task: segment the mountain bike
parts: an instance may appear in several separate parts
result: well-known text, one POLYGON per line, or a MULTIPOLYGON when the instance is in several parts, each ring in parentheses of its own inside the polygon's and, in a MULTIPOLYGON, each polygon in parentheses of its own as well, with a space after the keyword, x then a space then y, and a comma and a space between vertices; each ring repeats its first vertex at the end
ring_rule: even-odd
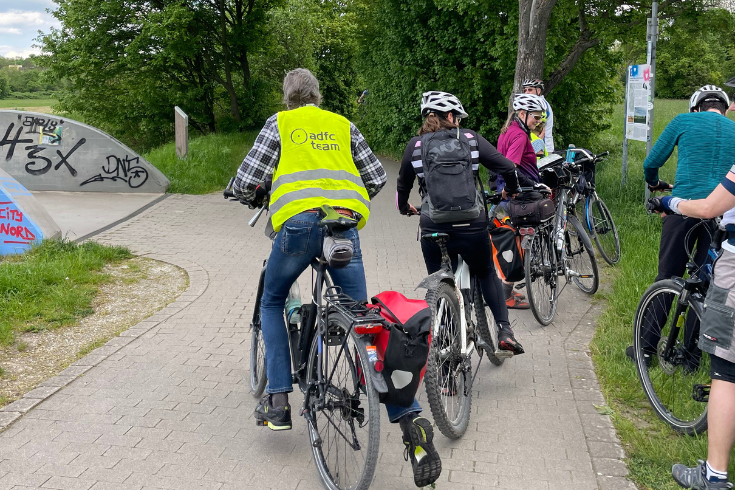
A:
POLYGON ((498 327, 490 310, 484 301, 479 281, 470 272, 469 267, 459 255, 456 271, 452 272, 452 263, 446 248, 449 235, 444 233, 431 233, 420 236, 424 240, 434 241, 440 248, 442 255, 441 269, 425 278, 417 287, 426 289, 426 300, 432 311, 432 338, 425 377, 427 397, 437 427, 447 438, 456 439, 462 436, 468 427, 471 411, 472 387, 485 351, 494 364, 499 365, 514 353, 498 349, 498 327), (473 369, 473 354, 476 350, 480 358, 473 369))
POLYGON ((574 163, 567 162, 560 155, 551 155, 539 161, 540 176, 543 183, 553 190, 553 196, 556 203, 556 212, 553 219, 534 227, 520 228, 519 232, 523 235, 522 246, 526 252, 524 261, 526 288, 533 315, 541 325, 549 325, 555 316, 559 296, 567 284, 572 282, 584 292, 593 295, 599 287, 599 275, 593 247, 589 236, 575 214, 574 201, 569 199, 569 194, 578 177, 580 168, 574 163), (565 277, 565 285, 559 290, 558 277, 565 277))
MULTIPOLYGON (((324 484, 330 490, 367 489, 372 481, 377 463, 380 434, 380 410, 378 392, 387 392, 385 381, 375 367, 377 356, 373 342, 375 334, 387 327, 385 320, 362 302, 358 302, 341 292, 341 288, 333 285, 327 271, 327 262, 323 255, 312 261, 312 302, 300 306, 300 319, 289 323, 293 381, 305 396, 300 412, 306 421, 313 455, 318 473, 324 484)), ((256 300, 256 311, 253 316, 251 354, 251 388, 261 393, 265 383, 265 358, 259 347, 262 342, 259 308, 265 274, 261 271, 256 300)), ((337 236, 356 226, 357 222, 338 213, 328 206, 323 206, 320 225, 326 229, 328 235, 337 236)), ((267 207, 267 197, 262 207, 249 223, 253 227, 267 207)), ((225 198, 234 198, 231 181, 224 193, 225 198)))
MULTIPOLYGON (((713 264, 717 257, 722 235, 717 225, 707 257, 701 268, 692 261, 685 266, 690 276, 686 279, 676 277, 655 282, 646 291, 639 302, 634 321, 634 354, 637 372, 647 399, 658 416, 677 432, 689 435, 700 434, 707 430, 707 402, 711 383, 709 354, 699 349, 698 344, 700 324, 704 309, 704 301, 712 278, 713 264)), ((701 220, 700 225, 704 226, 715 220, 701 220)))
POLYGON ((582 173, 585 178, 580 179, 572 194, 575 205, 581 199, 584 203, 584 216, 581 220, 604 260, 613 266, 620 260, 621 252, 620 239, 613 219, 606 205, 596 192, 595 183, 595 167, 600 160, 609 154, 609 151, 595 155, 584 149, 569 148, 567 160, 573 160, 575 164, 582 167, 582 173))

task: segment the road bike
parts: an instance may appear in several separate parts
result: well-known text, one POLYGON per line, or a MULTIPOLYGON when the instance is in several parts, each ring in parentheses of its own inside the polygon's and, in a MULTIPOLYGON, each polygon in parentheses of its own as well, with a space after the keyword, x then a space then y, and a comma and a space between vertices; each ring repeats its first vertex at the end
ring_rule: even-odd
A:
MULTIPOLYGON (((327 261, 323 255, 312 261, 312 294, 311 303, 300 306, 298 316, 290 315, 289 331, 293 381, 305 396, 299 413, 306 419, 313 456, 319 476, 329 490, 364 490, 370 486, 377 464, 380 436, 380 409, 378 392, 387 392, 387 385, 375 366, 377 359, 374 336, 387 326, 385 320, 372 309, 342 293, 340 287, 333 285, 327 270, 327 261)), ((256 396, 260 396, 265 386, 266 376, 259 307, 264 285, 266 265, 260 275, 253 318, 250 363, 252 392, 256 396)), ((329 236, 339 236, 357 225, 357 221, 348 218, 323 205, 320 224, 329 236)), ((267 197, 263 205, 249 223, 253 227, 267 207, 267 197)), ((224 194, 225 198, 234 198, 231 180, 224 194)), ((292 286, 292 295, 299 294, 292 286)))
POLYGON ((587 150, 570 147, 567 151, 567 159, 582 167, 582 177, 572 191, 572 198, 575 204, 581 200, 584 204, 584 213, 580 220, 584 225, 590 237, 595 243, 603 259, 611 265, 618 263, 621 256, 621 249, 619 235, 611 214, 606 205, 596 192, 595 181, 596 164, 609 154, 608 151, 595 155, 587 150))
MULTIPOLYGON (((555 315, 558 303, 558 299, 566 284, 572 282, 584 292, 593 295, 599 287, 599 275, 594 250, 589 236, 575 214, 575 202, 568 197, 578 178, 580 167, 558 155, 551 155, 539 161, 541 181, 552 190, 557 209, 554 218, 534 227, 521 227, 518 232, 523 236, 522 247, 525 251, 524 261, 526 289, 532 312, 537 321, 544 326, 550 324, 555 315), (559 277, 565 277, 565 285, 559 290, 559 277)), ((533 189, 547 195, 551 193, 542 189, 533 189)))
POLYGON ((425 278, 417 287, 426 289, 426 300, 432 310, 432 339, 424 382, 428 401, 437 427, 448 438, 457 439, 465 433, 470 420, 472 397, 472 386, 485 352, 493 364, 500 365, 506 359, 513 356, 512 352, 499 349, 498 328, 491 311, 484 301, 479 280, 470 272, 469 267, 459 254, 455 271, 445 245, 451 237, 444 233, 422 234, 421 239, 435 242, 441 248, 442 260, 441 269, 425 278), (473 355, 476 350, 480 358, 473 368, 473 355))
POLYGON ((714 220, 701 220, 699 225, 715 230, 705 263, 700 268, 693 262, 689 262, 686 267, 689 277, 685 279, 677 277, 658 281, 651 285, 642 296, 637 309, 634 322, 634 355, 637 372, 647 399, 658 416, 677 432, 689 435, 700 434, 707 430, 707 402, 711 383, 709 354, 699 349, 698 344, 700 324, 704 309, 704 302, 712 276, 714 262, 717 258, 722 237, 721 231, 714 220))

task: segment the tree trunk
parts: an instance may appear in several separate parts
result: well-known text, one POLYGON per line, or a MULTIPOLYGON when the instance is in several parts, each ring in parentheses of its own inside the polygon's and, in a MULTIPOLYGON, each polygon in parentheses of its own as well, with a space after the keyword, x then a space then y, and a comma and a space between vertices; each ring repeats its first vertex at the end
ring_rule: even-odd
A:
POLYGON ((227 11, 223 0, 219 0, 217 4, 219 9, 221 39, 225 74, 225 82, 223 85, 230 97, 231 108, 230 110, 237 123, 241 123, 241 117, 237 95, 232 82, 232 78, 230 52, 228 43, 227 20, 227 11))

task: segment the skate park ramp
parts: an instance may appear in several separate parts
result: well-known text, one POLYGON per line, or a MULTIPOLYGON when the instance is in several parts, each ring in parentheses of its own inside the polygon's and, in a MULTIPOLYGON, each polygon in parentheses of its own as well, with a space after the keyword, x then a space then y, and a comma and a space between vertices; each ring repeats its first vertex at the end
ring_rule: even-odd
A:
POLYGON ((165 193, 170 184, 169 180, 156 168, 124 144, 102 131, 82 123, 54 115, 12 110, 0 110, 0 167, 30 191, 104 192, 123 193, 165 193))

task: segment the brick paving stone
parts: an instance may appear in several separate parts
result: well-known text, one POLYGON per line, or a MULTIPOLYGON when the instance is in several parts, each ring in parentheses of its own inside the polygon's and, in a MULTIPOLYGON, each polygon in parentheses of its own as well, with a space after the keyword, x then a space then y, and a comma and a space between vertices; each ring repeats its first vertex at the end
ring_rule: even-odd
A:
MULTIPOLYGON (((0 489, 17 487, 103 489, 295 489, 303 490, 323 488, 316 473, 303 419, 294 417, 294 430, 278 434, 256 427, 251 414, 256 402, 249 393, 249 325, 262 260, 269 254, 271 243, 262 233, 263 222, 252 229, 245 224, 254 212, 213 195, 196 196, 173 195, 134 218, 95 237, 101 242, 128 246, 136 253, 182 266, 189 273, 190 287, 173 303, 47 381, 11 410, 0 411, 0 441, 0 489), (5 447, 13 450, 4 460, 5 447)), ((451 441, 436 431, 435 443, 445 465, 437 487, 448 490, 493 489, 587 490, 636 488, 627 480, 622 451, 608 416, 600 416, 594 405, 604 404, 587 346, 592 337, 599 308, 571 284, 560 297, 556 321, 547 327, 538 326, 530 311, 510 311, 514 330, 528 352, 496 367, 484 360, 473 388, 472 419, 464 437, 451 441)), ((401 216, 395 211, 394 198, 397 164, 387 161, 388 186, 372 203, 372 221, 360 234, 369 294, 392 288, 416 299, 424 293, 413 289, 426 273, 416 234, 417 220, 401 216)), ((404 461, 401 431, 389 422, 382 411, 380 461, 373 488, 414 489, 410 463, 404 461)), ((310 290, 308 272, 298 280, 305 298, 310 290)), ((431 419, 423 387, 417 396, 431 419)), ((292 407, 300 406, 300 396, 292 395, 292 407)))

